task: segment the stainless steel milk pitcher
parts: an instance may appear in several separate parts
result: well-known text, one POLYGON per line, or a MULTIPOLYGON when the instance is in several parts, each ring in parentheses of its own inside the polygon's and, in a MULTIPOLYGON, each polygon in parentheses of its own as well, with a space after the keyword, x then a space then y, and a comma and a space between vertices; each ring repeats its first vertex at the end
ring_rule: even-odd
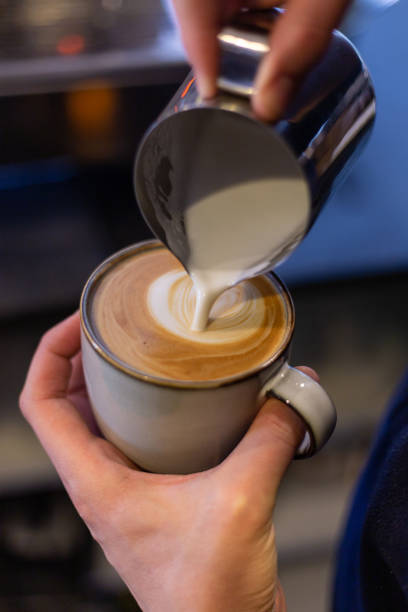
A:
MULTIPOLYGON (((156 236, 168 246, 188 270, 190 245, 184 221, 186 209, 204 198, 214 197, 235 185, 253 185, 255 193, 271 204, 281 199, 286 208, 296 201, 293 211, 293 219, 278 248, 257 266, 256 273, 272 268, 292 251, 310 228, 322 206, 337 183, 341 180, 371 129, 375 115, 375 95, 367 68, 351 42, 339 32, 334 31, 327 53, 308 75, 283 118, 275 125, 264 123, 255 117, 251 109, 249 98, 253 92, 255 73, 262 58, 268 50, 268 33, 271 23, 280 14, 276 10, 244 13, 219 33, 221 60, 218 95, 212 100, 202 100, 191 72, 143 139, 136 158, 134 176, 136 196, 144 217, 156 236)), ((277 210, 276 223, 282 209, 277 210)), ((274 216, 265 221, 274 223, 274 216)), ((248 201, 249 223, 251 206, 248 201)))

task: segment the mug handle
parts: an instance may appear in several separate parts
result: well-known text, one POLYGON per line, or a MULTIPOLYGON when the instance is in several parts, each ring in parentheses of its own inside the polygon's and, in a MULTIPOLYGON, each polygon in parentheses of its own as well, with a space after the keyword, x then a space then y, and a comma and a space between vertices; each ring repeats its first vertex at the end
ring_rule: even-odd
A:
POLYGON ((305 422, 307 429, 305 436, 298 448, 295 457, 300 458, 310 457, 323 447, 330 437, 335 427, 337 418, 335 406, 324 388, 312 378, 285 362, 277 374, 268 380, 260 391, 259 398, 260 405, 270 397, 278 399, 293 409, 305 422))

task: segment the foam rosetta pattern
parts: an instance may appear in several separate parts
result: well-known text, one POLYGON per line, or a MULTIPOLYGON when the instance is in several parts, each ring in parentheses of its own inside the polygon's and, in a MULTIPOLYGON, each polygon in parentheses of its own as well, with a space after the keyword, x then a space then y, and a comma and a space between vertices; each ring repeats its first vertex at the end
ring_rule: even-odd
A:
POLYGON ((195 293, 191 279, 173 256, 163 248, 124 261, 112 268, 101 281, 94 297, 93 308, 93 320, 99 337, 108 350, 126 364, 144 373, 172 380, 194 381, 215 380, 247 372, 268 360, 282 344, 287 325, 285 302, 272 283, 265 277, 260 277, 243 282, 223 293, 212 307, 208 324, 204 331, 197 332, 190 329, 195 307, 195 293))
POLYGON ((234 287, 227 290, 217 299, 210 312, 210 316, 206 329, 200 332, 190 330, 194 314, 196 298, 195 291, 190 278, 182 271, 173 270, 155 280, 151 285, 148 292, 148 306, 151 313, 159 325, 171 333, 192 342, 221 345, 236 342, 244 342, 249 340, 257 330, 258 342, 266 334, 268 334, 273 323, 274 311, 267 311, 265 302, 261 293, 255 285, 249 281, 245 281, 234 287))

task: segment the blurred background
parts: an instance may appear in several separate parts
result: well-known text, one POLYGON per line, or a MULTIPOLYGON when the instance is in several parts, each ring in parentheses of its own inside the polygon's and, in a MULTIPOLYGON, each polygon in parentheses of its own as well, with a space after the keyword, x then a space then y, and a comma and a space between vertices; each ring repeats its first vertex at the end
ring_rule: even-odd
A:
MULTIPOLYGON (((33 351, 43 331, 77 308, 82 285, 95 266, 113 251, 151 235, 139 215, 132 190, 132 163, 139 139, 189 71, 166 3, 149 0, 0 0, 0 211, 0 354, 0 612, 75 612, 118 612, 138 609, 77 516, 52 467, 18 409, 18 398, 33 351)), ((367 0, 347 26, 372 73, 378 97, 378 118, 370 143, 348 179, 336 193, 299 249, 278 271, 293 292, 298 321, 291 361, 314 366, 338 407, 338 429, 327 447, 314 459, 293 464, 281 489, 276 516, 281 575, 287 594, 289 612, 324 612, 329 610, 334 557, 350 497, 389 397, 408 363, 408 328, 406 310, 408 291, 408 205, 406 191, 408 136, 408 83, 406 75, 408 3, 400 2, 384 13, 374 11, 367 0)))

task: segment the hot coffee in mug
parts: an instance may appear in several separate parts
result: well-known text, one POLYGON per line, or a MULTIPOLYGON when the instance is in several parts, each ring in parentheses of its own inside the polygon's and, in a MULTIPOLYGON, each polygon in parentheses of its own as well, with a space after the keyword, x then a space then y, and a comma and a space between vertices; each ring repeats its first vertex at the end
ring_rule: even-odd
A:
POLYGON ((290 322, 289 307, 277 282, 271 277, 264 276, 244 281, 222 293, 212 307, 206 328, 202 331, 191 331, 195 308, 196 297, 192 281, 176 258, 165 247, 142 251, 133 257, 127 258, 110 269, 100 282, 93 297, 92 310, 93 325, 102 344, 121 361, 141 372, 173 381, 214 381, 243 375, 265 364, 284 342, 290 322))
POLYGON ((89 395, 96 419, 104 435, 139 465, 147 470, 174 473, 183 473, 206 469, 220 462, 232 449, 246 431, 266 397, 271 394, 282 399, 301 414, 309 427, 301 451, 302 455, 310 455, 325 442, 334 426, 335 409, 323 388, 310 378, 287 365, 287 358, 294 325, 293 305, 287 290, 275 275, 266 275, 243 281, 220 295, 212 307, 206 328, 202 331, 191 331, 196 298, 190 278, 176 258, 159 241, 149 241, 125 249, 106 260, 91 276, 84 290, 81 301, 82 341, 84 371, 89 395))

